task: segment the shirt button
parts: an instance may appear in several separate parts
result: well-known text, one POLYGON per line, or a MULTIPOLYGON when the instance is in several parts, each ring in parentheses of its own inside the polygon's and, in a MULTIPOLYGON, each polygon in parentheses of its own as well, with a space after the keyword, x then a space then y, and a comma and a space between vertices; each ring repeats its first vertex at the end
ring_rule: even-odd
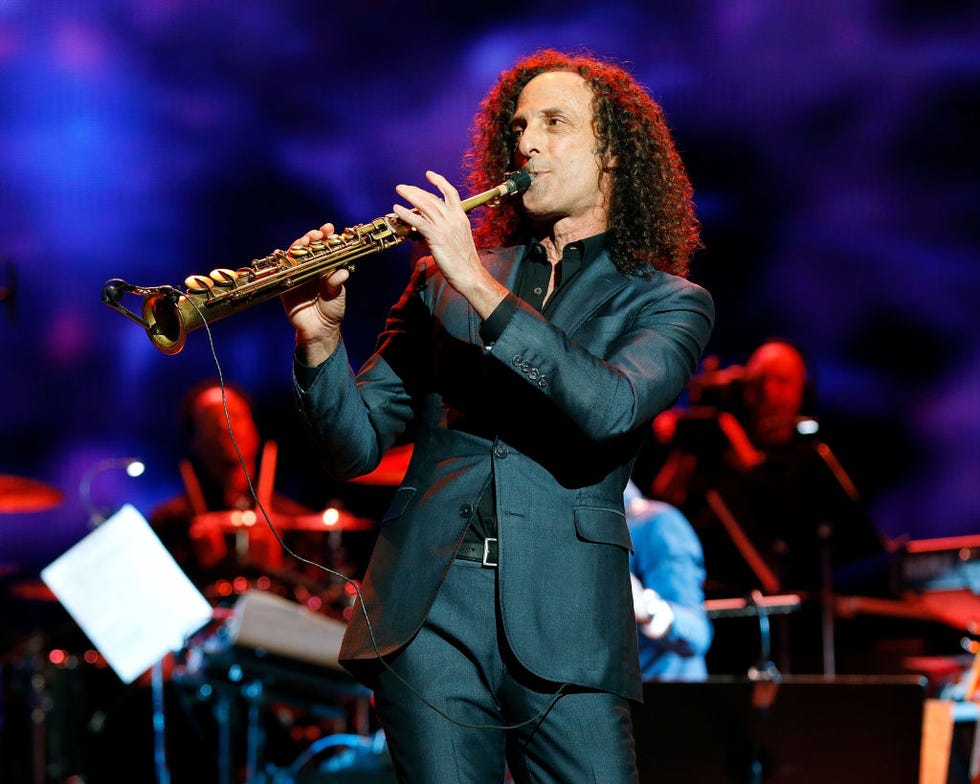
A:
POLYGON ((541 295, 543 291, 542 287, 535 287, 532 292, 536 295, 541 295))
POLYGON ((471 517, 473 513, 473 509, 472 505, 468 504, 463 504, 458 508, 458 512, 459 516, 463 518, 467 518, 471 517))
POLYGON ((494 456, 501 459, 505 458, 508 454, 508 450, 502 445, 498 444, 494 446, 493 451, 494 456))

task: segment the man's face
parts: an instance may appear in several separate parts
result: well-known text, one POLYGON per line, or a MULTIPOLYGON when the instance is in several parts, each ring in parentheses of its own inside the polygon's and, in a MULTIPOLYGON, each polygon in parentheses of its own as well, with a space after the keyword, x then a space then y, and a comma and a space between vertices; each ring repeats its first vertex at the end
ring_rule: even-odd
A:
POLYGON ((787 440, 791 435, 801 408, 806 376, 806 369, 802 358, 796 350, 786 344, 770 343, 760 347, 750 358, 746 366, 746 383, 745 398, 754 418, 760 436, 778 441, 787 440))
POLYGON ((534 77, 520 93, 511 126, 518 138, 514 165, 527 168, 536 175, 532 185, 523 197, 523 205, 534 223, 552 225, 557 233, 573 233, 579 238, 604 231, 607 223, 608 195, 611 188, 611 173, 605 170, 596 153, 597 142, 592 107, 593 94, 587 84, 578 74, 569 72, 547 72, 534 77))
MULTIPOLYGON (((194 403, 192 411, 194 422, 194 433, 191 448, 213 477, 218 478, 229 472, 240 472, 240 463, 228 430, 220 388, 209 388, 194 403)), ((226 394, 228 413, 235 439, 251 472, 259 446, 259 434, 247 402, 229 389, 226 394)))

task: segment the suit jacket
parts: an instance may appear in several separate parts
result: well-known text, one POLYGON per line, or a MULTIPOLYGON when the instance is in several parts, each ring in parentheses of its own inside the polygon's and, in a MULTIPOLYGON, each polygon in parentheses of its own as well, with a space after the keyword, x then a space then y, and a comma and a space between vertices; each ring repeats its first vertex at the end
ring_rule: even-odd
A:
MULTIPOLYGON (((578 274, 547 318, 523 302, 494 345, 484 347, 479 335, 480 319, 466 301, 447 284, 431 258, 420 260, 401 299, 392 309, 375 351, 355 378, 342 343, 305 387, 296 380, 296 390, 329 473, 349 479, 373 470, 388 447, 406 436, 415 440, 413 458, 381 526, 362 586, 367 619, 358 602, 340 653, 343 662, 389 654, 408 642, 422 625, 481 496, 493 475, 499 536, 499 599, 506 639, 520 662, 540 678, 601 689, 636 699, 641 696, 628 561, 631 544, 624 513, 623 492, 637 452, 654 416, 674 402, 692 373, 710 333, 714 308, 707 292, 683 279, 660 272, 641 277, 621 275, 605 252, 578 274)), ((487 269, 512 291, 522 247, 483 253, 487 269)))

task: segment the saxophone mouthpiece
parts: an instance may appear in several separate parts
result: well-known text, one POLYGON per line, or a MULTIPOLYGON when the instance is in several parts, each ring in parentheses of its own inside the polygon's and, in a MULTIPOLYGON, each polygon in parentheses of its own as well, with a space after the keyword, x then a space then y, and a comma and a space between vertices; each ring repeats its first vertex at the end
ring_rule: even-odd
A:
POLYGON ((513 195, 521 193, 527 190, 530 186, 535 176, 526 170, 522 169, 508 175, 508 179, 503 183, 506 190, 506 195, 513 195))

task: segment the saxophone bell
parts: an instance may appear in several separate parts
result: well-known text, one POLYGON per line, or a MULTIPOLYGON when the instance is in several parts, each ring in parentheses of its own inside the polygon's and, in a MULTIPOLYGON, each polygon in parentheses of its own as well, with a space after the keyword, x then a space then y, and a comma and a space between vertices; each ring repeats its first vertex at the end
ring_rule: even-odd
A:
MULTIPOLYGON (((160 341, 176 343, 178 330, 169 315, 174 309, 181 296, 180 292, 172 286, 146 287, 139 287, 115 277, 104 284, 102 290, 102 299, 105 304, 122 314, 145 329, 159 348, 167 353, 177 353, 167 351, 160 341), (121 303, 125 294, 132 294, 143 299, 142 317, 121 303)), ((179 344, 182 349, 183 342, 179 344)))

